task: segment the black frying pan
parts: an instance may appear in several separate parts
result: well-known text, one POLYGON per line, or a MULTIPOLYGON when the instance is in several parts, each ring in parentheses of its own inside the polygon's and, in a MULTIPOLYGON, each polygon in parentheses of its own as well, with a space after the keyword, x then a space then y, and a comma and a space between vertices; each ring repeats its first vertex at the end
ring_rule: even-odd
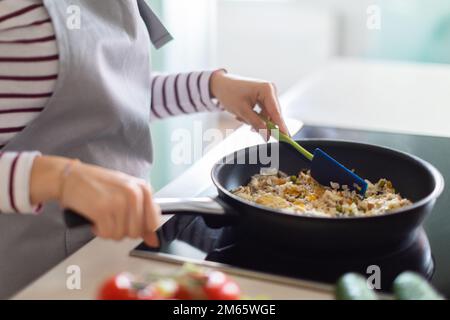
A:
MULTIPOLYGON (((328 140, 301 140, 300 144, 309 150, 313 150, 318 147, 324 150, 347 167, 356 169, 359 175, 374 182, 381 178, 386 178, 391 181, 401 195, 413 201, 413 205, 385 215, 370 217, 338 218, 328 218, 298 215, 264 207, 235 196, 229 191, 249 182, 251 176, 260 172, 261 167, 266 167, 266 153, 260 150, 268 145, 258 145, 238 151, 214 165, 212 172, 212 179, 218 191, 218 197, 214 199, 158 199, 164 214, 189 214, 202 215, 209 225, 220 226, 235 222, 237 233, 243 241, 265 241, 281 246, 295 247, 300 250, 329 253, 352 253, 356 250, 373 251, 390 249, 395 250, 407 245, 415 238, 418 229, 427 215, 431 212, 436 200, 443 190, 444 182, 442 175, 429 163, 409 154, 378 146, 352 142, 328 140)), ((289 146, 283 143, 279 144, 273 143, 271 147, 279 147, 279 169, 288 174, 297 174, 299 170, 309 168, 310 163, 289 146)), ((68 226, 75 226, 81 222, 74 214, 67 213, 66 218, 68 226)))

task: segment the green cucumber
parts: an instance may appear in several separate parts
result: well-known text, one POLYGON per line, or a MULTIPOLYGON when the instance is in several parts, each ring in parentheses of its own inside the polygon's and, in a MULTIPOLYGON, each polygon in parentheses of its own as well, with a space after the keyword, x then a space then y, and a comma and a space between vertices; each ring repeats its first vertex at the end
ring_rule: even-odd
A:
POLYGON ((395 297, 400 300, 441 300, 445 299, 428 283, 428 281, 418 274, 413 272, 404 272, 395 279, 393 286, 393 289, 395 297))
POLYGON ((340 278, 337 282, 335 290, 335 295, 337 300, 378 300, 377 295, 374 290, 369 288, 367 284, 366 280, 362 275, 354 273, 347 273, 340 278))

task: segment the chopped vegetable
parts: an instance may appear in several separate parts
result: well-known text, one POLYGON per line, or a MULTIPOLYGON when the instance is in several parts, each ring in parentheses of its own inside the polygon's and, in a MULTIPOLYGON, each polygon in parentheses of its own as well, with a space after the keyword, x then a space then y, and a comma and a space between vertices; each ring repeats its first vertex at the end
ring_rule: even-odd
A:
POLYGON ((167 277, 163 277, 157 280, 151 277, 152 281, 139 281, 132 275, 128 273, 121 273, 106 280, 101 287, 98 294, 98 299, 105 300, 154 300, 169 299, 192 300, 237 300, 241 298, 241 291, 239 285, 225 273, 218 271, 200 268, 190 264, 186 264, 178 274, 167 277))
POLYGON ((224 273, 220 271, 207 270, 195 268, 183 273, 176 279, 179 284, 179 290, 176 298, 181 298, 191 300, 200 300, 204 299, 211 300, 239 300, 241 294, 240 289, 236 282, 231 279, 224 273))
MULTIPOLYGON (((406 271, 399 275, 394 281, 393 288, 394 294, 393 298, 399 300, 442 300, 445 298, 437 292, 429 283, 427 280, 417 273, 406 271)), ((335 295, 337 300, 377 300, 378 297, 375 291, 369 288, 365 278, 361 275, 353 273, 347 273, 340 278, 337 283, 335 289, 335 295)))
POLYGON ((393 287, 394 293, 397 299, 404 300, 443 300, 443 298, 423 277, 416 273, 412 272, 404 272, 395 279, 393 287))
POLYGON ((373 289, 370 289, 367 284, 366 279, 362 276, 358 274, 352 273, 348 273, 341 277, 338 281, 335 290, 336 300, 378 300, 377 296, 373 289))

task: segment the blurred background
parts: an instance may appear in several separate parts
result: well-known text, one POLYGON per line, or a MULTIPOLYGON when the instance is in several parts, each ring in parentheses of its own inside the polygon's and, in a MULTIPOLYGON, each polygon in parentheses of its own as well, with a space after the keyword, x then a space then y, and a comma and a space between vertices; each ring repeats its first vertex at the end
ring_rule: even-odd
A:
MULTIPOLYGON (((160 16, 175 39, 162 49, 153 52, 153 66, 155 70, 166 72, 177 72, 225 67, 229 72, 270 80, 276 84, 281 95, 297 82, 318 70, 336 57, 347 57, 427 63, 450 63, 450 0, 233 0, 146 0, 160 16)), ((171 134, 175 128, 183 128, 193 131, 194 120, 201 121, 204 130, 211 127, 230 128, 239 126, 233 119, 224 114, 203 114, 152 122, 152 131, 156 156, 151 179, 156 190, 187 169, 190 165, 175 165, 170 162, 171 134)))

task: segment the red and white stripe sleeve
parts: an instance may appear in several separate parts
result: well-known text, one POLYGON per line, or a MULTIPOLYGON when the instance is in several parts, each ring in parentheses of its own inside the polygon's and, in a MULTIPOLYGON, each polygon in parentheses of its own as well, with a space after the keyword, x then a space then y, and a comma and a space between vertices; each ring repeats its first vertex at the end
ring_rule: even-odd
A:
POLYGON ((222 106, 211 96, 210 89, 210 84, 211 76, 216 71, 203 71, 201 72, 195 72, 165 75, 159 74, 153 74, 151 84, 152 99, 151 104, 151 120, 159 119, 182 114, 188 114, 198 112, 208 112, 223 111, 222 106))
POLYGON ((33 162, 36 157, 41 154, 38 152, 23 152, 19 153, 15 152, 4 152, 0 154, 0 213, 12 213, 35 214, 39 211, 39 206, 34 206, 31 204, 30 193, 30 179, 33 162))

